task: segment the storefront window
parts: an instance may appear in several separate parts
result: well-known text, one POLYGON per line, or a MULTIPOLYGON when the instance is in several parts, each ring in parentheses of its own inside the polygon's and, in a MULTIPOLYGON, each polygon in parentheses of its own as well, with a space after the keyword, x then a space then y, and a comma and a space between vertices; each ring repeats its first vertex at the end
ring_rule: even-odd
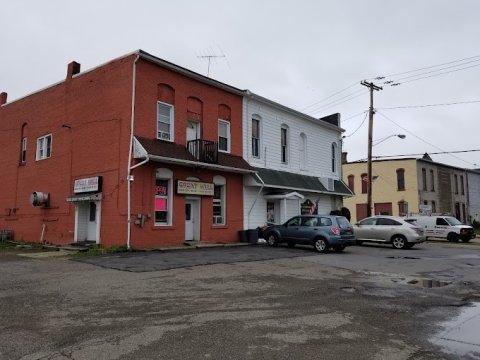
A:
POLYGON ((155 185, 154 192, 154 205, 155 221, 155 225, 171 225, 172 217, 171 215, 172 211, 172 181, 173 173, 168 169, 157 169, 155 185))
POLYGON ((225 202, 226 202, 225 198, 225 194, 226 178, 222 176, 218 175, 213 178, 214 185, 213 208, 213 225, 226 225, 225 207, 226 208, 225 202))

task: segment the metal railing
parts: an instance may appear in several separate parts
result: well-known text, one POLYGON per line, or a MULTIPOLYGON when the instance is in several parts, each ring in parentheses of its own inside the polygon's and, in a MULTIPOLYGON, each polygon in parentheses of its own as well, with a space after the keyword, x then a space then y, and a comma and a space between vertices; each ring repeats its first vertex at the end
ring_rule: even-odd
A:
POLYGON ((208 163, 218 163, 218 146, 217 142, 206 140, 201 139, 192 140, 187 142, 187 149, 198 161, 208 163))

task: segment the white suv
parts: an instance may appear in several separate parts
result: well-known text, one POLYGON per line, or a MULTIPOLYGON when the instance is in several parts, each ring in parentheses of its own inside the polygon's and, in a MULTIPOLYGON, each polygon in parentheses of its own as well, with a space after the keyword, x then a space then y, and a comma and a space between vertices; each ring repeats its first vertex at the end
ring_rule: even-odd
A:
POLYGON ((421 226, 424 231, 426 237, 444 238, 452 242, 456 242, 460 239, 464 242, 468 242, 476 236, 472 227, 467 225, 462 224, 459 220, 451 216, 419 216, 415 217, 411 217, 404 219, 408 222, 413 222, 421 226))

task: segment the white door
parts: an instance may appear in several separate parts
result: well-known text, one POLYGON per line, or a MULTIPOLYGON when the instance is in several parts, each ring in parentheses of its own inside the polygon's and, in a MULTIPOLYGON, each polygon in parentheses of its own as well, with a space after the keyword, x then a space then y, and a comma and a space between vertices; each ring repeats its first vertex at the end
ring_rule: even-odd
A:
POLYGON ((185 241, 199 241, 200 219, 200 201, 195 199, 187 199, 185 205, 185 241))
POLYGON ((199 144, 197 143, 188 144, 188 142, 193 140, 200 139, 200 124, 197 122, 192 121, 188 121, 187 123, 186 136, 187 146, 189 151, 193 156, 198 157, 199 153, 199 144))
POLYGON ((78 242, 83 241, 94 241, 99 244, 100 229, 100 225, 101 201, 82 201, 75 204, 75 230, 74 241, 78 242))

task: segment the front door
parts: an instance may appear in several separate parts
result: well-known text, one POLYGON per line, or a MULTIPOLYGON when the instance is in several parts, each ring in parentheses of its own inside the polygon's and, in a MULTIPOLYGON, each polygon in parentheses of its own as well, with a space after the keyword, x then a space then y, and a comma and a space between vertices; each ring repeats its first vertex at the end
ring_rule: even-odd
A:
POLYGON ((101 201, 81 201, 75 204, 75 230, 74 241, 78 242, 85 241, 93 241, 99 244, 100 240, 100 227, 101 201))
POLYGON ((199 232, 200 234, 200 200, 196 199, 187 199, 185 205, 185 241, 199 241, 200 239, 199 232))

